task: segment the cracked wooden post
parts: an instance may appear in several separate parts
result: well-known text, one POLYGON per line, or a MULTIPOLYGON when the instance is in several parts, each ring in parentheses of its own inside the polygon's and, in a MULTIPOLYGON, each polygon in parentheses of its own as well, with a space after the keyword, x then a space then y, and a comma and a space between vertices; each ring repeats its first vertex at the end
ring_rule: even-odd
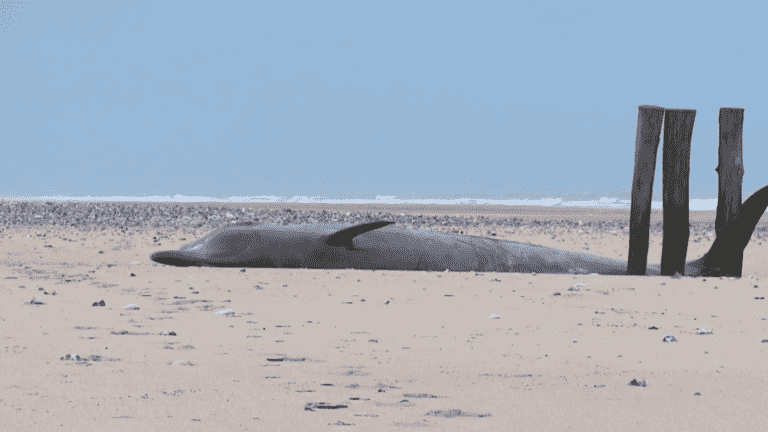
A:
MULTIPOLYGON (((744 172, 742 136, 743 132, 744 108, 721 107, 719 113, 719 136, 718 165, 715 169, 719 176, 718 200, 715 227, 717 238, 731 229, 735 228, 740 212, 742 197, 742 188, 744 172)), ((732 247, 733 255, 728 257, 729 259, 723 273, 724 275, 741 277, 743 262, 743 250, 737 247, 732 247)))
POLYGON ((649 232, 651 209, 651 203, 657 153, 664 116, 664 107, 652 105, 639 105, 638 112, 635 146, 634 167, 632 184, 630 218, 630 232, 627 271, 627 275, 645 275, 647 268, 647 258, 649 246, 649 232))
POLYGON ((696 110, 692 109, 665 109, 662 181, 663 181, 663 240, 661 266, 661 276, 672 276, 676 273, 685 274, 685 261, 690 233, 689 226, 689 186, 691 143, 696 110))

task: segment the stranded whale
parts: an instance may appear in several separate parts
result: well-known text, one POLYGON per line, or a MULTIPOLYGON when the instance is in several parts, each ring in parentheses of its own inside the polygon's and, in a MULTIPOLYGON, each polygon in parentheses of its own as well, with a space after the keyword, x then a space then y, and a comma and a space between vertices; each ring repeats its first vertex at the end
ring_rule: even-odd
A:
POLYGON ((466 235, 455 235, 429 231, 419 231, 397 226, 388 221, 378 221, 353 226, 340 224, 308 224, 284 226, 267 224, 256 226, 236 225, 219 228, 201 239, 186 245, 176 251, 162 251, 153 253, 150 258, 158 263, 182 266, 302 268, 341 269, 383 269, 400 270, 522 272, 561 273, 565 272, 619 274, 626 272, 626 263, 606 258, 517 242, 466 235))
MULTIPOLYGON (((163 264, 178 266, 238 267, 261 268, 369 269, 447 271, 520 272, 625 275, 627 270, 627 261, 513 241, 467 235, 459 235, 428 231, 419 231, 395 225, 389 221, 378 221, 355 225, 344 224, 260 225, 238 224, 217 229, 199 240, 186 244, 178 250, 154 252, 150 260, 163 264)), ((768 185, 751 196, 742 206, 738 220, 728 232, 716 238, 709 252, 701 258, 685 263, 685 276, 741 275, 741 256, 757 223, 768 205, 768 185)), ((660 266, 649 264, 646 275, 660 275, 660 266)))

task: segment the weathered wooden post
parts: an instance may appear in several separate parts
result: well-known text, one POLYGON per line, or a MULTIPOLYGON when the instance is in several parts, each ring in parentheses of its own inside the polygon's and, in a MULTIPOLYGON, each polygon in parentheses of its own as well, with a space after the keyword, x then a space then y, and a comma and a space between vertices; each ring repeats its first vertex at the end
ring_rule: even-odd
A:
POLYGON ((649 246, 649 233, 652 193, 657 153, 664 116, 664 107, 652 105, 639 105, 636 133, 633 180, 632 184, 630 218, 630 231, 627 275, 645 275, 647 268, 647 258, 649 246))
POLYGON ((661 275, 671 276, 676 273, 685 274, 685 262, 690 232, 689 227, 689 185, 691 142, 696 110, 692 109, 666 109, 665 113, 662 182, 663 180, 663 240, 661 266, 661 275))
MULTIPOLYGON (((719 176, 718 200, 715 227, 717 237, 723 235, 730 229, 734 229, 740 213, 742 194, 743 177, 745 173, 743 159, 743 144, 742 140, 743 130, 744 108, 721 107, 719 114, 719 136, 718 165, 715 169, 719 176)), ((733 246, 728 249, 733 251, 733 255, 728 257, 727 267, 723 269, 723 275, 741 277, 743 262, 743 249, 733 246)), ((732 234, 730 238, 736 238, 732 234)))

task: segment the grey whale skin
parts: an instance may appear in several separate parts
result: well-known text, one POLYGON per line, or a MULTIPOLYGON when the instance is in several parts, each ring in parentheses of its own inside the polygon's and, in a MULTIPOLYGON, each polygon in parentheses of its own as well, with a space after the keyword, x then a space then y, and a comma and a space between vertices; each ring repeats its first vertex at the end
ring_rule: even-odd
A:
MULTIPOLYGON (((439 271, 464 271, 538 273, 556 273, 621 275, 626 274, 627 265, 626 261, 513 241, 473 236, 414 230, 391 225, 395 222, 379 221, 359 225, 339 224, 265 225, 251 226, 240 224, 219 228, 201 239, 187 244, 176 251, 160 251, 152 254, 151 259, 157 263, 180 266, 235 267, 259 268, 372 269, 439 271)), ((660 275, 659 266, 649 265, 647 274, 660 275)), ((696 273, 695 263, 686 263, 686 274, 696 273)))
MULTIPOLYGON (((518 242, 477 236, 448 234, 429 231, 419 231, 397 226, 387 220, 356 225, 343 224, 261 225, 238 224, 217 229, 203 238, 185 245, 174 251, 159 251, 151 254, 151 260, 163 264, 178 266, 240 267, 253 268, 374 269, 446 271, 520 272, 626 275, 627 261, 518 242)), ((768 206, 768 186, 764 186, 748 198, 741 206, 738 218, 728 231, 717 236, 710 249, 703 257, 685 263, 685 276, 740 276, 743 253, 757 224, 768 206)), ((660 266, 648 265, 646 275, 660 275, 660 266)))
POLYGON ((474 236, 448 234, 429 231, 419 231, 391 225, 395 222, 378 221, 358 225, 340 224, 265 225, 251 226, 240 224, 219 228, 201 239, 188 244, 175 251, 162 251, 153 253, 150 259, 159 263, 180 266, 242 267, 344 269, 379 269, 402 270, 568 273, 586 273, 625 274, 626 262, 585 254, 511 241, 474 236))

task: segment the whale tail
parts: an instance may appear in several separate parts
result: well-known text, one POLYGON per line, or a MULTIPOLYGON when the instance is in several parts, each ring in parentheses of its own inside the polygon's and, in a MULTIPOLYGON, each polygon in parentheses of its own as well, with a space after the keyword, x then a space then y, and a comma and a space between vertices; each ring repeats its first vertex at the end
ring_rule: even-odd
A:
POLYGON ((727 231, 716 237, 709 251, 701 258, 688 264, 693 272, 692 276, 729 276, 742 277, 743 252, 749 242, 758 222, 768 207, 768 184, 750 196, 741 206, 737 220, 729 227, 727 231))

